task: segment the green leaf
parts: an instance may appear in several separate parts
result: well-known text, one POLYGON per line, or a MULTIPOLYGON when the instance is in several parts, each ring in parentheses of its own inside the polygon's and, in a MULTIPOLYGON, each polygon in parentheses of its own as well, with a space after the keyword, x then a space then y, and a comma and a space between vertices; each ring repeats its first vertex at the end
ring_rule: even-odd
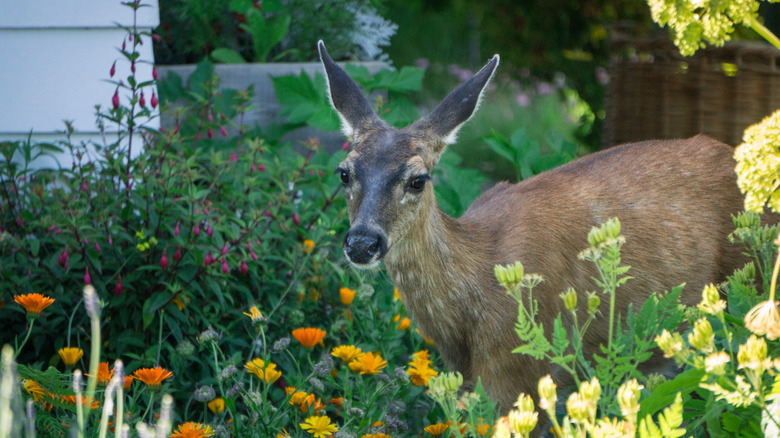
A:
POLYGON ((563 356, 566 350, 569 346, 568 334, 565 328, 563 327, 561 315, 559 312, 558 315, 554 322, 554 329, 552 338, 553 342, 553 350, 556 356, 563 356))
POLYGON ((660 385, 654 390, 652 394, 641 402, 638 418, 643 418, 653 415, 659 411, 662 407, 667 406, 680 394, 686 395, 697 389, 700 381, 705 372, 699 369, 690 369, 679 374, 672 380, 660 385))
POLYGON ((248 10, 254 8, 253 0, 229 0, 228 7, 231 11, 236 12, 241 14, 245 14, 248 10))
POLYGON ((246 60, 236 51, 232 49, 226 48, 217 48, 212 51, 210 55, 212 59, 216 62, 230 64, 246 63, 246 60))
POLYGON ((284 37, 287 33, 291 20, 291 16, 287 14, 280 15, 273 17, 265 18, 262 12, 256 9, 250 9, 246 14, 247 22, 247 26, 251 34, 256 58, 255 62, 265 62, 270 52, 284 37))
POLYGON ((418 91, 422 89, 422 81, 424 77, 425 70, 416 67, 408 66, 403 66, 400 71, 393 71, 386 69, 379 72, 375 75, 375 79, 376 83, 375 88, 385 89, 389 91, 403 92, 418 91))
POLYGON ((214 64, 207 59, 203 59, 196 67, 195 71, 190 76, 188 85, 190 90, 197 95, 205 96, 206 92, 206 84, 213 80, 214 72, 214 64))

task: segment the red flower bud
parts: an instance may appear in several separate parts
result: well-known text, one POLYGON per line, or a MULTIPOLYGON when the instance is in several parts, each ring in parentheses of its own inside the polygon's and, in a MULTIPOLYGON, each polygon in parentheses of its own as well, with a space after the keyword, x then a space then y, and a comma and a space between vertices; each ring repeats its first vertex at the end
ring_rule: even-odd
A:
POLYGON ((214 260, 210 252, 205 256, 204 261, 205 266, 209 266, 210 264, 214 262, 214 260))
MULTIPOLYGON (((154 41, 159 41, 161 40, 161 36, 157 34, 154 33, 150 35, 154 41)), ((155 78, 156 80, 156 77, 155 78)))
POLYGON ((297 226, 301 225, 300 224, 300 219, 297 213, 293 213, 293 223, 297 226))
POLYGON ((58 259, 58 263, 61 267, 64 266, 66 258, 67 258, 67 248, 66 248, 59 254, 58 259))
POLYGON ((193 229, 193 234, 196 236, 198 236, 200 232, 200 228, 199 224, 195 224, 195 227, 193 229))
POLYGON ((113 242, 112 238, 109 234, 108 241, 109 245, 112 246, 113 242))
POLYGON ((229 270, 228 264, 227 263, 227 259, 223 259, 222 266, 222 272, 223 274, 227 274, 229 270))
POLYGON ((255 172, 257 169, 255 164, 252 164, 251 167, 251 172, 255 172))
POLYGON ((142 90, 139 99, 139 104, 141 107, 145 107, 146 103, 143 91, 142 90))
POLYGON ((213 233, 213 229, 212 229, 211 225, 208 225, 206 231, 207 235, 210 237, 212 237, 213 233))
POLYGON ((153 93, 150 103, 153 109, 157 107, 158 103, 158 99, 154 91, 153 92, 153 93))
POLYGON ((119 98, 118 92, 118 88, 117 88, 112 98, 112 105, 115 110, 119 108, 120 101, 119 98))
POLYGON ((272 218, 272 214, 270 210, 266 210, 265 212, 265 216, 270 218, 271 216, 272 218))
POLYGON ((158 73, 156 67, 157 66, 153 66, 152 75, 153 79, 156 80, 158 79, 158 73))
POLYGON ((177 262, 179 262, 181 258, 181 247, 179 246, 178 245, 174 254, 174 260, 177 262))
POLYGON ((85 268, 84 283, 86 285, 92 284, 91 283, 91 277, 88 268, 85 268))
POLYGON ((231 152, 231 158, 230 158, 232 162, 237 162, 238 160, 238 158, 235 152, 231 152))
POLYGON ((345 142, 344 143, 342 147, 343 152, 344 151, 348 150, 348 149, 350 145, 351 144, 347 141, 345 142))
POLYGON ((174 230, 174 235, 177 236, 179 235, 180 231, 180 224, 178 221, 177 223, 174 230))
POLYGON ((199 215, 200 214, 199 209, 196 205, 196 207, 194 209, 196 215, 199 215))
POLYGON ((210 123, 213 122, 213 117, 211 112, 209 112, 207 116, 207 118, 210 123))
POLYGON ((228 245, 226 242, 222 249, 222 255, 227 255, 228 251, 228 245))
POLYGON ((113 77, 115 75, 116 71, 116 61, 113 62, 115 63, 113 63, 109 73, 110 73, 110 77, 113 77))
POLYGON ((253 249, 253 245, 251 241, 248 241, 248 249, 251 250, 253 249))
POLYGON ((160 265, 163 270, 167 269, 169 262, 167 256, 167 254, 164 249, 161 257, 160 260, 160 265))
POLYGON ((115 296, 119 297, 121 295, 123 287, 122 283, 122 279, 121 274, 118 278, 117 284, 116 284, 114 292, 115 292, 115 296))
POLYGON ((260 163, 258 167, 258 169, 260 172, 264 172, 266 169, 266 167, 264 163, 260 163))
POLYGON ((95 243, 95 248, 98 254, 102 253, 101 252, 101 249, 97 241, 95 243))
POLYGON ((220 131, 223 136, 228 136, 228 134, 226 128, 224 126, 220 126, 220 131))
POLYGON ((126 43, 123 38, 122 51, 125 51, 126 49, 126 43))
POLYGON ((207 136, 209 139, 213 138, 213 132, 210 126, 208 129, 207 127, 207 136))
POLYGON ((246 261, 242 260, 240 267, 240 270, 243 275, 247 275, 248 271, 248 267, 246 261))
POLYGON ((250 251, 250 255, 254 261, 257 261, 258 258, 255 252, 251 250, 250 251))
POLYGON ((135 61, 132 61, 131 64, 131 72, 134 73, 136 72, 135 61))

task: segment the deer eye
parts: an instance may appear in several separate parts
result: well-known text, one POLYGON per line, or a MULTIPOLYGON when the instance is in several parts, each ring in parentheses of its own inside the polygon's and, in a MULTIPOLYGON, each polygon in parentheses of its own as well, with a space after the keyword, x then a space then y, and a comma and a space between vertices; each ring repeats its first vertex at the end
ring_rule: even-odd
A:
POLYGON ((425 183, 430 177, 427 175, 421 175, 414 178, 409 182, 408 187, 410 191, 416 192, 420 192, 425 188, 425 183))
POLYGON ((337 168, 335 173, 339 174, 339 176, 343 184, 345 185, 349 184, 350 180, 349 174, 348 173, 345 169, 339 168, 337 168))

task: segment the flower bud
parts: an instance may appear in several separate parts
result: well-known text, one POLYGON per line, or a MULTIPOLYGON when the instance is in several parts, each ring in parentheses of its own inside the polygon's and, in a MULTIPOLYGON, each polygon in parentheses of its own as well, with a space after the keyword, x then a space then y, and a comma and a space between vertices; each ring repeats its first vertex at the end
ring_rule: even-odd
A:
POLYGON ((118 93, 118 88, 117 88, 112 98, 112 105, 115 110, 119 109, 120 101, 118 93))
POLYGON ((343 145, 342 146, 342 151, 345 151, 349 149, 350 145, 349 141, 345 141, 343 145))
POLYGON ((587 240, 590 246, 596 248, 606 241, 607 235, 606 237, 606 232, 603 227, 592 227, 587 237, 587 240))
POLYGON ((160 265, 163 270, 167 269, 169 262, 167 256, 167 254, 165 250, 163 250, 160 260, 160 265))
MULTIPOLYGON (((158 72, 156 66, 153 66, 152 75, 153 79, 156 80, 158 79, 158 72)), ((159 38, 159 36, 155 34, 154 34, 151 36, 158 38, 159 38)))
POLYGON ((179 262, 181 258, 181 248, 182 247, 178 246, 177 247, 174 254, 174 260, 177 262, 179 262))
POLYGON ((110 77, 113 77, 115 75, 116 71, 116 62, 115 60, 110 69, 110 77))
POLYGON ((204 258, 204 265, 207 266, 214 262, 214 259, 210 252, 208 252, 204 258))
POLYGON ((606 237, 610 239, 616 239, 620 236, 621 226, 620 221, 616 218, 610 218, 607 222, 602 225, 605 231, 606 237))
POLYGON ((576 309, 577 301, 577 295, 575 289, 570 287, 566 292, 559 295, 561 299, 562 299, 567 310, 572 311, 576 309))
POLYGON ((121 295, 123 287, 122 282, 122 278, 119 274, 117 283, 114 291, 115 292, 115 296, 118 297, 121 295))
POLYGON ((535 410, 535 406, 533 400, 530 395, 524 394, 526 393, 521 393, 518 398, 514 405, 519 412, 532 412, 535 410))
POLYGON ((207 130, 207 136, 209 139, 213 138, 213 131, 211 127, 208 127, 207 130))
POLYGON ((297 226, 301 225, 300 224, 300 219, 297 213, 293 213, 293 223, 297 226))
POLYGON ((509 412, 508 417, 510 428, 513 432, 522 436, 526 436, 528 434, 535 428, 538 421, 538 413, 534 411, 519 411, 513 410, 509 412))
POLYGON ((550 375, 546 375, 540 379, 538 383, 539 405, 543 410, 548 411, 553 409, 554 411, 557 400, 556 385, 550 375))
POLYGON ((708 353, 714 350, 714 336, 711 325, 706 318, 701 318, 696 321, 693 329, 688 338, 690 345, 704 353, 708 353))
POLYGON ((101 252, 101 249, 97 241, 95 241, 95 249, 98 254, 102 253, 101 252))
POLYGON ((225 256, 228 254, 228 245, 229 244, 225 243, 221 251, 221 253, 224 257, 225 256))
POLYGON ((674 357, 683 350, 683 343, 681 335, 678 333, 671 334, 668 330, 664 329, 662 333, 656 336, 655 341, 663 352, 665 357, 670 358, 674 357))
POLYGON ((158 99, 154 91, 153 92, 152 97, 150 102, 153 109, 157 107, 158 103, 158 99))
MULTIPOLYGON (((228 135, 226 128, 224 126, 220 126, 220 132, 223 136, 227 137, 228 135)), ((236 160, 233 161, 237 161, 237 158, 236 160)), ((235 154, 232 155, 235 156, 235 154)))
POLYGON ((145 107, 146 103, 143 91, 141 91, 139 99, 139 104, 142 108, 145 107))
POLYGON ((639 399, 643 386, 639 385, 636 379, 631 379, 619 387, 617 397, 618 402, 622 415, 632 423, 635 424, 637 419, 637 415, 640 407, 639 403, 639 399))
POLYGON ((90 285, 91 283, 91 277, 88 268, 89 267, 85 268, 84 280, 84 284, 86 285, 90 285))
POLYGON ((258 260, 258 258, 255 252, 254 251, 250 251, 250 255, 253 260, 256 261, 258 260))
POLYGON ((209 237, 212 237, 213 233, 213 229, 211 225, 207 225, 206 232, 209 237))
POLYGON ((752 334, 745 344, 740 345, 737 357, 739 364, 739 369, 746 368, 753 370, 757 370, 760 373, 764 371, 768 366, 767 353, 767 345, 765 340, 752 334))
POLYGON ((196 236, 198 236, 200 232, 200 225, 196 223, 193 229, 193 234, 196 236))
POLYGON ((720 299, 720 295, 716 287, 712 283, 703 289, 702 294, 702 300, 698 306, 699 309, 708 314, 713 315, 718 315, 726 308, 726 302, 720 299))
POLYGON ((179 235, 180 231, 180 224, 181 223, 177 222, 174 229, 174 235, 177 236, 179 235))
MULTIPOLYGON (((238 158, 235 152, 231 151, 231 153, 230 158, 231 162, 237 162, 238 160, 238 158)), ((221 130, 224 130, 224 128, 221 128, 221 130)), ((226 133, 225 134, 226 136, 226 133)))
POLYGON ((225 257, 222 262, 222 272, 223 274, 227 274, 229 272, 229 268, 227 263, 227 259, 225 257))
POLYGON ((587 303, 588 309, 588 313, 591 315, 595 315, 600 305, 600 297, 594 292, 588 292, 588 299, 587 303))
POLYGON ((566 403, 566 407, 568 415, 574 422, 581 423, 588 422, 589 404, 579 392, 574 392, 569 397, 566 403))
POLYGON ((248 271, 248 267, 246 261, 244 260, 242 260, 240 267, 240 271, 242 274, 243 275, 247 275, 248 271))

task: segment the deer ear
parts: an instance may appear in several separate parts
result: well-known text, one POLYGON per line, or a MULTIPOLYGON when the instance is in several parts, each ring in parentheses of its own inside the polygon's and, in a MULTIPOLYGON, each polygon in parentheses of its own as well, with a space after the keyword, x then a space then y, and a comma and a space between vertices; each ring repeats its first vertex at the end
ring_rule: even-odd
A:
POLYGON ((455 142, 458 130, 471 118, 478 108, 480 101, 489 81, 498 67, 499 61, 499 56, 496 55, 478 72, 474 76, 451 92, 428 116, 415 123, 418 129, 426 130, 441 140, 441 149, 434 152, 440 153, 444 146, 455 142))
POLYGON ((326 50, 324 43, 320 40, 317 45, 321 61, 324 68, 329 97, 331 104, 338 114, 341 121, 343 133, 347 136, 359 135, 361 131, 367 129, 374 124, 381 121, 374 113, 363 92, 354 80, 340 67, 335 63, 326 50))

